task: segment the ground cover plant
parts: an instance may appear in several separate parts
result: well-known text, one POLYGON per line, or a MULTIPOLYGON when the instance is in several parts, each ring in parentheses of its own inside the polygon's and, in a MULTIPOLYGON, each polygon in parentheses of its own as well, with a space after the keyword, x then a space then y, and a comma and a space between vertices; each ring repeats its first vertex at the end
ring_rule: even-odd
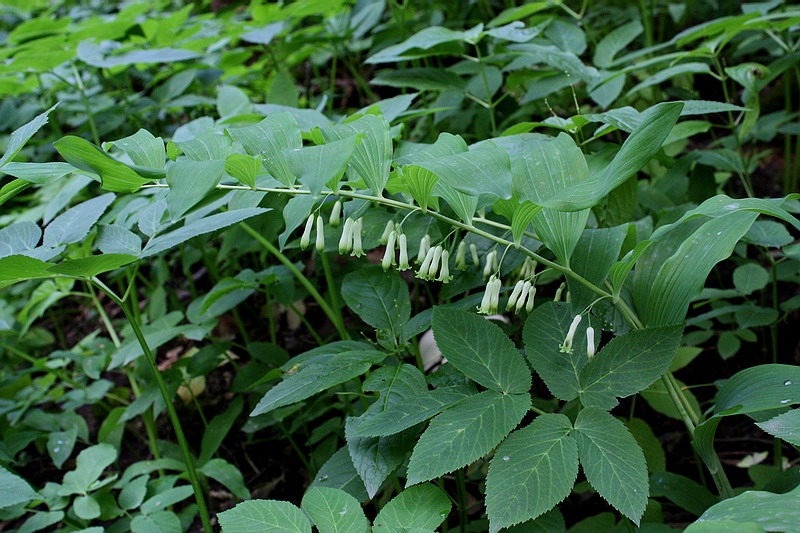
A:
POLYGON ((324 2, 301 0, 284 3, 251 2, 7 3, 1 8, 5 62, 0 71, 0 125, 4 130, 0 196, 0 531, 224 531, 360 532, 433 531, 800 531, 800 338, 796 330, 800 274, 798 178, 800 174, 800 11, 790 3, 627 2, 324 2))

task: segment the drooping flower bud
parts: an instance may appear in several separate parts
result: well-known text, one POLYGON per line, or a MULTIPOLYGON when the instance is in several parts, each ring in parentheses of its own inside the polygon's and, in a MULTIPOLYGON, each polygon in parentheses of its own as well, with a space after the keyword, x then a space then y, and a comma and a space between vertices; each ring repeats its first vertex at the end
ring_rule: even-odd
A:
POLYGON ((386 248, 382 261, 382 267, 384 271, 388 271, 391 266, 395 261, 395 248, 396 240, 397 236, 395 231, 391 231, 388 237, 386 248))
POLYGON ((420 243, 418 255, 416 259, 416 263, 418 264, 422 263, 427 255, 430 248, 430 235, 427 234, 421 239, 420 243))
POLYGON ((482 301, 478 309, 478 313, 488 315, 492 315, 497 313, 497 303, 499 300, 499 292, 503 283, 494 275, 492 275, 487 283, 482 301))
POLYGON ((445 249, 442 253, 441 260, 441 266, 439 276, 435 279, 443 283, 448 283, 452 278, 449 272, 449 251, 445 249))
POLYGON ((422 279, 428 279, 428 271, 433 260, 435 253, 435 249, 428 249, 428 250, 415 276, 416 277, 422 279))
POLYGON ((395 225, 394 221, 390 220, 386 225, 384 230, 379 240, 380 244, 387 244, 389 240, 389 236, 392 231, 394 231, 395 225))
POLYGON ((564 341, 559 348, 562 353, 573 353, 573 341, 577 328, 581 321, 582 317, 580 314, 575 316, 568 330, 568 332, 564 341))
POLYGON ((353 225, 352 234, 353 247, 352 248, 352 256, 360 257, 365 255, 362 245, 362 237, 363 217, 356 219, 353 225))
POLYGON ((520 280, 515 285, 511 295, 508 300, 506 307, 506 311, 509 311, 516 306, 519 299, 523 292, 524 282, 520 280))
POLYGON ((459 244, 457 248, 456 256, 455 261, 455 267, 459 270, 466 270, 466 252, 467 248, 466 241, 462 240, 459 244))
POLYGON ((352 250, 352 246, 354 221, 352 218, 348 217, 345 221, 343 227, 342 234, 339 241, 339 253, 343 254, 347 253, 352 250))
POLYGON ((439 270, 439 264, 442 256, 443 250, 443 246, 438 245, 433 248, 433 257, 427 271, 426 279, 431 280, 435 279, 437 271, 439 270))
POLYGON ((334 204, 332 208, 330 216, 329 223, 334 228, 339 226, 341 217, 342 208, 342 204, 341 200, 337 200, 334 204))
POLYGON ((405 234, 401 233, 398 238, 399 252, 399 259, 398 270, 407 270, 411 268, 408 258, 407 242, 407 238, 405 234))
POLYGON ((559 302, 561 301, 561 297, 566 284, 563 281, 562 283, 558 288, 555 294, 553 301, 555 302, 559 302))
POLYGON ((303 249, 307 248, 310 243, 310 238, 312 230, 314 225, 315 215, 311 214, 309 217, 305 225, 304 231, 301 237, 300 243, 300 247, 303 249))
POLYGON ((477 246, 473 243, 472 242, 469 246, 472 260, 473 264, 473 266, 478 267, 480 266, 480 260, 478 255, 477 246))
POLYGON ((502 286, 502 281, 498 278, 496 278, 494 287, 492 293, 490 304, 491 309, 493 310, 493 314, 497 313, 499 306, 499 297, 502 286))
POLYGON ((497 259, 496 261, 497 252, 498 251, 494 250, 485 255, 485 265, 483 271, 483 277, 486 278, 490 276, 497 268, 497 259))
POLYGON ((320 253, 324 251, 325 246, 324 227, 324 223, 321 215, 318 215, 316 222, 316 248, 320 253))
POLYGON ((534 260, 527 256, 520 271, 520 278, 525 279, 531 277, 535 274, 535 271, 538 263, 534 260))
POLYGON ((586 331, 587 339, 587 356, 590 360, 594 357, 595 353, 595 337, 594 339, 595 333, 593 327, 588 327, 586 331))
POLYGON ((519 298, 516 303, 515 309, 515 313, 519 313, 522 309, 530 293, 533 284, 529 281, 524 281, 523 284, 523 288, 519 298))
POLYGON ((529 313, 533 311, 536 291, 536 287, 532 286, 527 298, 526 311, 529 313))

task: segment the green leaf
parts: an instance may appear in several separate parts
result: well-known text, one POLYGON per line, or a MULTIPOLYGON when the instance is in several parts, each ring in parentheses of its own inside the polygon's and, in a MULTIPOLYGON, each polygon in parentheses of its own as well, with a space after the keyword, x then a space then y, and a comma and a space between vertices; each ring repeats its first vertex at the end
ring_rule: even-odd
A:
POLYGON ((402 402, 397 403, 378 413, 361 423, 348 434, 352 437, 379 436, 395 434, 427 420, 470 396, 463 388, 445 387, 425 392, 419 395, 405 398, 402 402))
POLYGON ((225 438, 230 431, 243 408, 243 399, 237 396, 228 406, 224 412, 213 417, 208 424, 207 430, 203 434, 201 442, 201 450, 198 459, 198 464, 203 464, 209 460, 219 448, 225 438))
POLYGON ((272 500, 251 500, 239 504, 233 509, 217 514, 223 533, 250 533, 254 531, 265 532, 304 533, 312 533, 310 521, 301 510, 288 502, 272 500))
POLYGON ((163 176, 163 172, 159 175, 153 175, 143 176, 124 164, 112 158, 98 147, 81 138, 73 136, 65 136, 52 144, 62 157, 70 164, 76 168, 96 174, 100 177, 103 189, 113 192, 136 192, 146 183, 163 176))
POLYGON ((58 523, 62 521, 65 515, 63 511, 53 511, 47 512, 39 511, 26 520, 18 529, 16 533, 31 533, 42 530, 50 526, 58 523))
POLYGON ((472 463, 486 454, 501 442, 503 438, 519 424, 530 406, 530 398, 528 394, 502 394, 490 389, 466 399, 436 416, 415 447, 409 463, 406 486, 410 486, 433 479, 472 463))
POLYGON ((264 156, 264 165, 272 176, 286 186, 291 186, 295 180, 295 176, 287 165, 284 154, 284 149, 299 149, 303 146, 301 132, 296 119, 290 113, 282 111, 275 111, 262 121, 254 125, 240 128, 232 128, 227 130, 233 139, 242 144, 249 154, 264 156))
POLYGON ((512 342, 500 327, 473 313, 445 307, 435 307, 432 316, 433 332, 438 348, 453 366, 484 387, 508 394, 523 394, 528 392, 531 386, 531 374, 523 358, 512 342))
POLYGON ((166 201, 172 220, 178 220, 189 210, 204 199, 207 194, 216 188, 225 173, 225 161, 221 160, 207 161, 199 161, 181 160, 171 164, 167 170, 166 179, 170 189, 166 196, 166 201))
POLYGON ((98 444, 85 449, 80 452, 77 457, 75 470, 69 472, 64 475, 62 486, 58 491, 59 495, 83 494, 89 491, 92 484, 99 479, 104 470, 117 459, 117 449, 113 446, 109 444, 98 444))
POLYGON ((520 245, 525 232, 530 224, 542 209, 542 207, 527 201, 516 205, 512 214, 512 233, 516 246, 520 245))
POLYGON ((757 220, 743 239, 749 243, 767 247, 772 247, 776 248, 784 246, 791 243, 794 239, 788 231, 785 225, 775 221, 769 220, 757 220))
POLYGON ((26 503, 39 497, 36 493, 24 479, 12 473, 2 466, 0 466, 0 508, 4 508, 26 503))
POLYGON ((668 370, 682 339, 683 325, 678 325, 636 330, 614 338, 581 369, 579 378, 580 384, 580 398, 583 405, 610 410, 618 404, 617 398, 623 398, 634 394, 648 387, 668 370))
POLYGON ((30 251, 37 247, 42 235, 42 231, 36 223, 29 221, 20 221, 0 229, 0 257, 5 257, 30 251))
MULTIPOLYGON (((698 525, 708 521, 728 521, 738 523, 756 523, 766 531, 781 531, 788 532, 797 530, 797 525, 800 521, 800 489, 796 488, 790 492, 783 494, 777 494, 760 491, 748 491, 735 497, 724 500, 708 509, 697 521, 698 525)), ((698 527, 693 531, 701 531, 698 527)))
POLYGON ((560 350, 574 316, 571 304, 548 302, 534 309, 526 321, 523 332, 526 355, 531 365, 543 380, 552 394, 562 400, 569 401, 578 397, 580 389, 579 374, 588 359, 586 349, 586 328, 584 323, 580 324, 573 341, 573 353, 564 353, 560 350))
POLYGON ((650 477, 651 497, 664 497, 680 507, 700 517, 704 511, 718 502, 719 498, 710 493, 708 489, 686 477, 677 474, 666 472, 661 472, 650 477))
POLYGON ((538 417, 529 425, 512 433, 498 448, 491 462, 486 483, 486 505, 490 523, 490 532, 496 532, 503 528, 535 518, 551 509, 569 495, 578 473, 578 452, 575 440, 568 436, 572 428, 570 420, 563 414, 545 414, 538 417))
POLYGON ((312 481, 310 487, 331 487, 341 489, 355 497, 358 500, 363 502, 369 499, 364 483, 353 465, 348 448, 344 446, 331 456, 322 466, 312 481))
POLYGON ((68 163, 59 162, 41 163, 25 163, 9 162, 0 169, 1 172, 34 184, 46 184, 54 181, 79 170, 68 163))
POLYGON ((764 288, 770 280, 770 275, 764 268, 756 263, 748 263, 737 267, 733 274, 733 282, 736 289, 743 295, 747 295, 764 288))
POLYGON ((70 430, 53 432, 48 436, 47 447, 47 451, 56 467, 60 469, 65 461, 70 457, 74 448, 77 437, 77 426, 73 426, 70 430))
POLYGON ((57 103, 46 111, 38 115, 29 122, 12 132, 6 144, 6 150, 4 154, 0 159, 0 169, 15 157, 33 135, 47 123, 49 115, 58 105, 57 103))
POLYGON ((15 196, 19 194, 31 186, 32 183, 19 179, 15 179, 4 185, 0 190, 0 205, 2 205, 15 196))
POLYGON ((351 136, 340 140, 317 146, 312 146, 296 149, 285 149, 283 155, 290 170, 298 179, 304 185, 312 192, 312 196, 318 197, 324 186, 342 175, 356 147, 357 136, 351 136))
POLYGON ((800 446, 800 409, 795 409, 756 424, 759 427, 766 432, 795 446, 800 446))
POLYGON ((101 513, 100 504, 92 495, 85 495, 74 499, 72 509, 79 518, 86 520, 91 520, 99 517, 101 513))
POLYGON ((116 146, 122 150, 128 155, 135 165, 157 169, 163 169, 165 164, 166 154, 164 143, 162 137, 154 137, 151 133, 144 129, 140 129, 133 135, 114 141, 105 144, 116 146))
POLYGON ((134 233, 118 225, 100 225, 98 228, 98 237, 96 243, 97 247, 105 254, 122 254, 137 255, 141 252, 142 246, 141 239, 134 233))
POLYGON ((411 311, 409 294, 407 285, 395 271, 385 272, 376 267, 365 267, 345 275, 341 289, 342 296, 348 306, 368 324, 377 329, 388 330, 393 339, 404 340, 403 325, 409 320, 411 311))
POLYGON ((631 418, 623 421, 641 448, 645 457, 649 472, 662 472, 666 471, 666 456, 664 450, 660 441, 651 428, 644 420, 637 418, 631 418))
POLYGON ((69 209, 54 219, 46 228, 44 234, 43 245, 53 247, 63 244, 70 244, 83 240, 100 217, 115 198, 114 193, 107 193, 81 203, 69 209))
POLYGON ((416 33, 399 44, 387 47, 368 58, 365 62, 369 64, 391 63, 409 58, 420 57, 419 53, 443 44, 465 41, 470 42, 476 42, 480 37, 484 26, 480 24, 472 28, 461 31, 452 30, 439 26, 428 27, 416 33))
POLYGON ((401 88, 412 88, 419 91, 441 91, 464 90, 466 85, 464 79, 450 70, 438 68, 408 68, 406 69, 394 69, 380 72, 370 80, 370 84, 401 88))
POLYGON ((178 229, 151 239, 144 248, 140 256, 142 258, 148 257, 169 249, 197 236, 219 230, 246 219, 266 212, 271 209, 259 208, 245 208, 216 214, 186 224, 178 229))
POLYGON ((226 159, 231 154, 233 149, 231 139, 226 135, 207 130, 190 139, 174 142, 178 147, 190 160, 200 162, 222 160, 226 159))
POLYGON ((198 58, 200 54, 187 50, 174 48, 136 49, 114 55, 105 55, 100 45, 87 41, 83 41, 78 46, 77 57, 88 64, 100 68, 109 68, 139 64, 167 63, 198 58))
POLYGON ((221 484, 225 487, 236 497, 240 499, 245 500, 250 498, 250 492, 245 485, 244 479, 241 473, 235 466, 220 458, 214 458, 202 465, 199 470, 205 475, 221 484))
POLYGON ((420 206, 424 212, 426 212, 435 186, 440 179, 432 172, 426 169, 416 165, 405 165, 400 169, 399 174, 403 184, 407 191, 420 206))
POLYGON ((253 113, 254 109, 246 93, 237 87, 229 85, 223 85, 219 87, 216 101, 217 111, 221 119, 253 113))
MULTIPOLYGON (((574 250, 570 261, 571 267, 574 271, 598 287, 602 287, 613 265, 617 261, 622 245, 627 234, 627 224, 611 228, 586 229, 582 234, 574 250)), ((576 282, 571 278, 567 279, 573 306, 578 309, 586 308, 596 299, 597 295, 582 284, 576 282)))
POLYGON ((755 522, 739 522, 727 520, 714 520, 710 521, 696 522, 687 527, 684 531, 690 533, 764 533, 765 529, 755 522))
POLYGON ((307 491, 302 500, 302 508, 310 517, 320 533, 366 533, 369 528, 369 523, 358 501, 351 495, 339 489, 331 488, 313 487, 307 491))
POLYGON ((373 533, 392 533, 417 528, 427 530, 434 530, 444 522, 452 507, 449 497, 442 489, 430 484, 424 484, 406 488, 386 504, 380 511, 374 520, 373 533))
MULTIPOLYGON (((147 515, 138 515, 134 517, 130 524, 132 533, 180 533, 182 529, 180 518, 174 513, 170 511, 158 511, 147 515)), ((86 529, 83 533, 89 533, 86 529)))
POLYGON ((321 131, 326 143, 343 140, 353 136, 363 136, 361 143, 356 146, 348 165, 356 175, 361 178, 374 195, 382 196, 384 188, 388 180, 392 158, 392 139, 388 122, 382 116, 364 115, 356 120, 345 124, 321 127, 321 131))
POLYGON ((593 63, 598 67, 604 68, 612 66, 615 56, 644 31, 642 25, 638 19, 633 21, 623 25, 615 29, 600 40, 595 49, 593 57, 593 63))
POLYGON ((729 379, 725 383, 717 394, 714 410, 715 415, 722 416, 737 414, 744 414, 790 406, 800 402, 800 367, 792 365, 774 364, 766 364, 748 368, 739 372, 729 379))
POLYGON ((138 260, 136 256, 124 254, 105 254, 75 259, 65 260, 58 264, 49 267, 46 271, 52 273, 78 277, 90 278, 105 272, 112 271, 138 260))
POLYGON ((191 485, 181 485, 160 492, 152 496, 143 503, 140 508, 141 512, 145 514, 150 514, 163 509, 188 498, 194 493, 191 485))
POLYGON ((47 270, 53 264, 25 256, 17 255, 13 255, 0 259, 0 287, 4 287, 22 281, 30 279, 53 277, 47 270))
POLYGON ((492 194, 504 199, 511 198, 511 187, 512 179, 510 159, 506 151, 489 142, 469 151, 457 153, 419 162, 417 164, 435 174, 446 184, 458 191, 471 196, 477 196, 483 194, 492 194))
POLYGON ((661 69, 641 82, 636 85, 627 92, 626 96, 630 96, 647 87, 659 84, 673 77, 690 74, 711 74, 711 70, 708 64, 696 62, 689 62, 661 69))
POLYGON ((623 423, 618 420, 605 411, 595 408, 587 407, 580 412, 575 422, 572 435, 577 442, 580 460, 589 483, 614 507, 638 525, 646 507, 649 489, 646 463, 642 451, 623 423))
MULTIPOLYGON (((671 256, 660 264, 660 268, 654 268, 641 276, 638 267, 633 289, 633 301, 643 323, 648 326, 655 326, 679 323, 684 319, 690 302, 700 290, 712 268, 719 262, 730 256, 736 243, 748 230, 758 214, 745 211, 741 211, 707 221, 684 240, 671 256)), ((657 246, 654 252, 652 247, 649 253, 658 254, 657 246)))
POLYGON ((147 490, 147 484, 150 478, 146 475, 142 475, 137 477, 124 486, 120 492, 118 498, 118 502, 121 508, 125 510, 130 510, 138 508, 144 500, 147 490))
POLYGON ((267 392, 249 416, 256 416, 286 405, 292 404, 310 397, 322 391, 364 374, 371 366, 384 358, 386 354, 375 351, 349 351, 337 354, 335 358, 323 360, 322 362, 312 362, 295 373, 286 375, 285 379, 267 392))
POLYGON ((225 165, 225 171, 243 184, 251 188, 255 188, 256 184, 256 179, 259 174, 262 167, 262 157, 258 155, 231 154, 226 158, 225 165))

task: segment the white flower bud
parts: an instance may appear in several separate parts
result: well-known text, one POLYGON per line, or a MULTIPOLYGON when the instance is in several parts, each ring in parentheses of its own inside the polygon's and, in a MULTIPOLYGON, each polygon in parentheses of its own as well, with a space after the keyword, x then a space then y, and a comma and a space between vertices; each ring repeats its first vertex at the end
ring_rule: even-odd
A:
POLYGON ((353 247, 352 248, 352 255, 358 257, 365 255, 365 253, 362 247, 362 243, 361 236, 363 224, 363 217, 356 219, 353 225, 352 234, 353 247))
POLYGON ((324 223, 321 215, 318 215, 316 222, 316 248, 319 252, 323 252, 325 247, 324 227, 324 223))
POLYGON ((435 250, 429 248, 415 276, 421 279, 428 279, 428 271, 432 261, 435 254, 435 250))
POLYGON ((463 239, 459 244, 456 255, 455 262, 455 267, 460 270, 466 270, 466 253, 467 247, 466 243, 463 239))
POLYGON ((443 250, 443 246, 437 246, 433 248, 433 257, 427 271, 426 279, 431 280, 435 278, 436 274, 439 269, 439 265, 443 250))
POLYGON ((397 236, 395 231, 391 231, 388 237, 386 248, 382 261, 382 267, 384 271, 388 271, 391 266, 395 261, 395 250, 396 238, 397 236))
POLYGON ((329 223, 332 227, 338 227, 340 223, 342 208, 342 204, 341 200, 337 200, 334 204, 332 208, 330 216, 329 223))
POLYGON ((477 246, 473 243, 472 242, 469 246, 472 260, 473 264, 476 268, 480 266, 480 260, 478 255, 477 246))
POLYGON ((565 283, 562 282, 562 283, 558 288, 555 294, 553 301, 556 302, 560 302, 563 291, 565 287, 565 283))
POLYGON ((339 253, 342 254, 348 253, 352 248, 352 242, 353 230, 354 222, 352 218, 348 217, 345 221, 343 227, 342 234, 339 241, 339 253))
POLYGON ((527 298, 526 311, 529 313, 533 311, 536 291, 536 287, 532 286, 527 298))
POLYGON ((418 264, 422 263, 427 255, 430 248, 430 237, 427 233, 421 240, 418 255, 416 259, 416 263, 418 264))
POLYGON ((490 276, 496 269, 496 258, 497 252, 494 250, 485 255, 485 265, 483 271, 483 277, 486 278, 490 276))
POLYGON ((394 231, 395 225, 394 221, 390 220, 386 225, 384 230, 380 238, 380 243, 384 245, 388 243, 390 232, 394 231))
POLYGON ((307 248, 310 243, 310 238, 314 223, 315 215, 312 214, 307 220, 300 242, 300 247, 303 249, 307 248))
POLYGON ((399 249, 399 261, 398 270, 406 270, 411 268, 408 258, 407 241, 406 235, 404 233, 399 235, 398 239, 399 249))
POLYGON ((523 292, 524 282, 519 280, 515 285, 515 286, 508 300, 506 307, 506 311, 510 311, 513 307, 514 308, 523 292))
POLYGON ((582 317, 581 315, 576 315, 573 320, 569 327, 568 332, 565 339, 563 343, 560 347, 560 351, 563 353, 573 353, 572 343, 573 345, 573 340, 579 324, 580 324, 582 317))
POLYGON ((499 291, 502 284, 496 276, 492 275, 487 283, 481 304, 478 308, 478 313, 488 315, 492 315, 497 313, 497 306, 496 302, 499 297, 499 291), (497 298, 495 297, 495 293, 497 293, 497 298))
POLYGON ((587 339, 587 353, 588 359, 592 359, 595 354, 595 333, 593 327, 588 327, 586 331, 587 339))
POLYGON ((453 278, 449 273, 449 250, 443 250, 441 258, 441 267, 440 271, 439 276, 436 280, 443 283, 447 283, 453 278))
POLYGON ((516 302, 515 311, 518 314, 522 309, 524 305, 526 300, 528 297, 532 287, 532 283, 529 281, 524 281, 523 284, 523 288, 519 298, 516 302))
POLYGON ((496 314, 499 306, 499 297, 502 286, 502 282, 499 278, 495 278, 495 283, 492 291, 492 295, 490 303, 491 311, 492 309, 492 314, 496 314))

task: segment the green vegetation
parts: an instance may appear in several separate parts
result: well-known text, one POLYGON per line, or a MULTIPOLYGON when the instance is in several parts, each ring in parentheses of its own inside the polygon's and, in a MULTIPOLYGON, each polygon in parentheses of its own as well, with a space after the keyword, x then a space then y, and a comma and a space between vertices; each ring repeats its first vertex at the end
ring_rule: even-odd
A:
POLYGON ((659 531, 718 532, 800 531, 800 368, 797 364, 800 266, 800 10, 788 2, 541 1, 407 2, 396 0, 174 3, 158 0, 122 3, 6 1, 2 13, 0 219, 0 530, 21 532, 340 532, 659 531))

